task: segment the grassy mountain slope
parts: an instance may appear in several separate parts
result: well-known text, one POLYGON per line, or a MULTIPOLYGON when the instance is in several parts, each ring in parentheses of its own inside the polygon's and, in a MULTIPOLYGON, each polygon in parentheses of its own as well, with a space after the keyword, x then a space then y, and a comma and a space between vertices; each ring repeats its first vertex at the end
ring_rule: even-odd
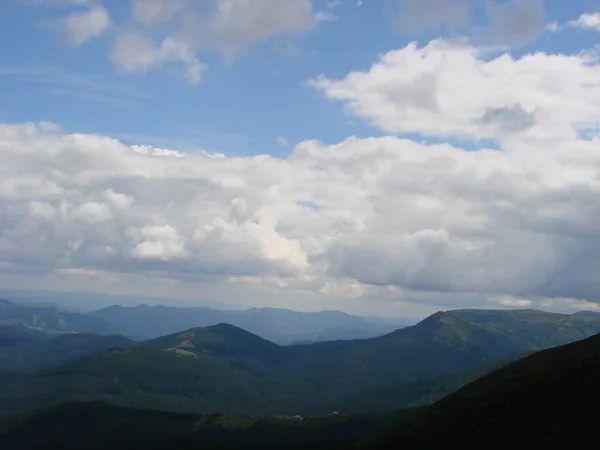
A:
MULTIPOLYGON (((513 358, 542 344, 555 343, 555 338, 523 338, 536 324, 525 319, 504 330, 495 324, 493 314, 485 320, 479 318, 470 322, 454 313, 437 313, 415 325, 377 338, 349 341, 337 341, 295 346, 280 346, 233 326, 224 324, 191 330, 145 342, 134 348, 113 350, 79 359, 56 368, 37 372, 0 385, 0 415, 68 400, 102 399, 125 406, 146 407, 178 412, 221 412, 255 415, 278 413, 322 413, 344 406, 352 410, 382 410, 388 397, 414 404, 433 400, 471 380, 468 374, 473 370, 506 358, 513 358), (466 375, 449 375, 463 371, 466 375)), ((600 332, 600 321, 560 315, 551 315, 544 318, 543 331, 552 318, 560 324, 567 320, 565 330, 572 330, 574 336, 600 332)), ((564 332, 560 339, 571 340, 570 335, 564 332)), ((531 312, 514 312, 529 317, 531 312)))
POLYGON ((441 446, 464 449, 507 449, 548 450, 569 448, 586 449, 600 448, 600 430, 597 426, 600 415, 597 406, 600 401, 600 334, 584 340, 537 353, 509 365, 472 383, 395 425, 390 431, 362 447, 366 450, 406 448, 413 450, 437 448, 441 446))

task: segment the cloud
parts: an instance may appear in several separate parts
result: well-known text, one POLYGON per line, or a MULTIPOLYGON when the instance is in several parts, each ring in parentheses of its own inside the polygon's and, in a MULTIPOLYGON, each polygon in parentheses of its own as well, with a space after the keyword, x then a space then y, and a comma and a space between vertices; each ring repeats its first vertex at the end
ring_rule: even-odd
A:
POLYGON ((600 13, 583 13, 577 20, 573 20, 569 21, 567 25, 571 27, 583 29, 588 30, 600 31, 600 13))
POLYGON ((544 29, 546 24, 545 11, 545 0, 514 0, 502 3, 488 0, 486 4, 487 13, 490 23, 489 33, 492 41, 503 44, 520 44, 530 41, 539 35, 544 29))
POLYGON ((424 136, 453 137, 476 140, 493 139, 501 143, 517 139, 548 143, 558 140, 577 138, 583 131, 596 129, 600 124, 600 68, 585 56, 547 55, 543 53, 527 54, 517 59, 506 53, 490 59, 482 50, 463 43, 436 40, 420 48, 414 42, 404 48, 386 53, 367 71, 350 73, 337 81, 322 75, 310 81, 311 85, 319 89, 330 99, 343 102, 350 114, 361 117, 386 133, 418 133, 424 136))
POLYGON ((144 72, 152 68, 156 68, 171 62, 180 62, 184 65, 183 75, 191 85, 200 83, 207 66, 198 60, 189 46, 182 41, 177 41, 171 38, 165 38, 160 45, 155 45, 150 38, 134 33, 126 33, 118 35, 115 45, 111 52, 111 59, 122 69, 127 72, 144 72))
POLYGON ((414 30, 424 26, 429 27, 441 25, 447 25, 451 27, 465 24, 468 20, 469 12, 467 4, 462 0, 398 0, 401 21, 404 27, 408 27, 414 30))
MULTIPOLYGON (((94 274, 151 285, 161 279, 173 286, 218 286, 239 297, 308 300, 322 308, 322 300, 441 307, 493 305, 500 307, 545 307, 566 310, 600 302, 599 193, 600 66, 584 52, 574 55, 536 53, 519 56, 490 54, 468 44, 435 40, 422 47, 414 43, 385 54, 366 71, 349 73, 337 80, 321 76, 310 83, 332 100, 344 102, 350 114, 361 117, 386 133, 409 134, 414 140, 393 136, 370 138, 351 137, 336 143, 303 140, 284 159, 266 155, 233 157, 201 151, 185 152, 145 145, 129 146, 107 136, 63 133, 56 124, 0 124, 0 250, 3 272, 13 277, 73 277, 83 284, 98 279, 94 274), (420 143, 422 136, 498 140, 498 148, 467 151, 457 145, 420 143)), ((167 64, 152 57, 135 64, 167 64)))
POLYGON ((282 145, 286 145, 288 144, 287 140, 283 137, 282 136, 278 136, 276 140, 278 144, 282 145))
POLYGON ((177 12, 185 7, 185 0, 132 0, 132 14, 134 19, 138 22, 150 25, 155 25, 163 23, 169 23, 177 12))
MULTIPOLYGON (((212 281, 221 285, 251 286, 282 295, 334 296, 338 298, 372 298, 440 305, 472 305, 485 300, 503 307, 538 306, 553 299, 581 299, 554 301, 562 309, 600 300, 600 280, 595 269, 600 262, 598 155, 598 139, 586 140, 573 133, 544 140, 528 139, 519 125, 528 120, 509 97, 503 110, 492 97, 471 115, 470 97, 456 91, 456 85, 438 81, 434 100, 404 102, 405 117, 418 117, 422 108, 433 108, 432 122, 444 123, 448 91, 465 103, 454 103, 456 117, 477 118, 479 128, 494 122, 499 133, 509 134, 502 150, 466 151, 448 144, 426 145, 398 137, 352 138, 331 145, 309 140, 298 144, 286 159, 267 156, 228 157, 200 151, 178 152, 146 146, 128 146, 102 135, 64 134, 50 126, 29 124, 0 126, 0 251, 10 273, 107 274, 176 280, 187 283, 212 281)), ((460 56, 468 80, 471 72, 484 71, 488 85, 473 84, 473 95, 494 91, 504 98, 503 85, 537 90, 539 97, 560 104, 567 92, 576 93, 563 107, 563 114, 595 109, 600 87, 588 81, 596 69, 577 57, 554 55, 525 56, 517 62, 505 56, 482 67, 471 50, 433 45, 434 53, 443 51, 450 64, 438 66, 423 58, 423 64, 441 73, 443 79, 454 76, 452 59, 460 56), (536 86, 522 85, 528 77, 536 80, 536 86), (572 92, 565 87, 583 83, 572 92), (545 78, 551 66, 555 75, 545 78)), ((393 81, 411 65, 376 66, 349 84, 362 93, 374 92, 371 74, 393 81)), ((535 122, 545 124, 543 104, 535 105, 535 122)), ((461 120, 446 131, 462 134, 465 128, 461 120)), ((399 51, 418 52, 415 46, 399 51)), ((388 55, 382 61, 397 61, 388 55)))
POLYGON ((70 43, 77 46, 84 44, 90 40, 101 36, 109 27, 111 23, 109 13, 103 6, 98 5, 92 7, 88 10, 83 12, 74 12, 57 22, 60 27, 67 37, 70 43))
POLYGON ((80 6, 86 6, 92 4, 94 0, 24 0, 24 2, 36 5, 47 6, 63 7, 80 6))
POLYGON ((460 33, 468 36, 473 40, 490 43, 506 45, 520 44, 530 41, 543 31, 545 24, 545 0, 508 0, 504 1, 490 0, 483 2, 485 9, 484 13, 488 23, 484 26, 474 26, 470 18, 480 15, 480 11, 474 6, 478 3, 465 0, 397 0, 401 29, 407 30, 413 33, 425 31, 434 28, 444 27, 453 33, 460 33))
POLYGON ((274 37, 283 37, 288 38, 305 33, 316 27, 319 22, 335 20, 335 16, 329 11, 313 11, 312 0, 210 0, 201 5, 185 0, 134 0, 132 7, 132 14, 135 21, 150 26, 170 24, 167 33, 156 43, 149 35, 128 31, 118 36, 115 45, 111 51, 111 59, 123 70, 129 72, 143 72, 160 67, 170 62, 182 62, 184 66, 184 75, 190 84, 198 84, 207 66, 199 60, 197 55, 202 52, 216 51, 222 54, 226 61, 231 62, 241 51, 274 37), (178 12, 186 12, 177 17, 178 12))
POLYGON ((222 53, 228 58, 233 58, 238 52, 255 44, 263 42, 270 37, 275 36, 303 33, 313 28, 316 24, 316 14, 313 9, 311 0, 217 0, 214 4, 214 9, 211 15, 204 17, 199 14, 190 14, 184 19, 178 34, 180 38, 201 49, 216 50, 222 53))

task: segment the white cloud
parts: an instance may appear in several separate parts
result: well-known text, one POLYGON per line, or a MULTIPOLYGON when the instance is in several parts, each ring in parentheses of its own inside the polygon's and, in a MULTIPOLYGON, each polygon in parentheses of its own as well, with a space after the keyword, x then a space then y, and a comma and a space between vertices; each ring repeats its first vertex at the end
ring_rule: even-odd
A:
POLYGON ((175 13, 185 7, 185 0, 132 0, 132 15, 136 21, 144 24, 153 25, 170 22, 172 20, 175 13))
POLYGON ((537 53, 516 58, 505 55, 493 57, 465 44, 437 41, 421 48, 413 44, 383 56, 370 69, 333 80, 322 77, 312 82, 330 98, 346 102, 351 113, 362 117, 387 132, 442 136, 498 139, 502 149, 469 151, 446 144, 430 145, 392 136, 362 139, 353 137, 332 145, 310 140, 299 143, 285 159, 265 155, 230 157, 200 151, 182 152, 148 146, 127 146, 105 135, 63 134, 58 127, 45 124, 0 125, 0 249, 4 272, 94 280, 96 273, 135 278, 140 283, 169 279, 172 291, 181 283, 225 286, 244 298, 251 291, 255 297, 307 299, 322 307, 323 300, 407 305, 539 307, 568 310, 600 302, 600 230, 599 138, 593 136, 600 124, 600 67, 587 56, 537 53))
POLYGON ((467 22, 469 13, 467 4, 462 0, 396 0, 400 9, 400 17, 403 25, 412 28, 416 28, 426 26, 436 26, 440 24, 447 24, 451 26, 463 25, 467 22))
POLYGON ((74 12, 64 18, 59 20, 58 24, 65 33, 69 41, 73 44, 78 46, 84 44, 90 40, 101 36, 109 27, 111 23, 109 13, 103 6, 97 5, 84 12, 74 12))
POLYGON ((240 51, 252 45, 262 42, 271 37, 276 36, 303 33, 313 28, 316 23, 316 14, 313 10, 312 0, 215 0, 213 14, 206 18, 199 15, 189 14, 185 19, 177 36, 200 49, 215 49, 223 53, 227 58, 231 59, 240 51))
POLYGON ((287 140, 283 137, 282 136, 278 136, 276 140, 277 143, 281 145, 286 145, 288 144, 287 140))
POLYGON ((160 67, 170 62, 182 62, 184 66, 184 75, 190 84, 198 84, 207 66, 199 60, 197 55, 204 51, 219 51, 227 61, 232 61, 239 52, 274 37, 290 37, 310 31, 320 22, 335 20, 335 16, 329 11, 313 11, 312 0, 212 0, 199 4, 184 0, 134 0, 132 4, 134 20, 151 26, 168 23, 172 25, 157 44, 148 36, 129 31, 125 32, 118 36, 115 45, 111 51, 111 59, 122 69, 129 72, 143 72, 160 67), (174 19, 177 12, 184 12, 179 20, 174 19))
POLYGON ((138 230, 134 228, 130 228, 126 233, 135 241, 139 241, 130 251, 131 255, 140 259, 157 259, 167 261, 176 258, 185 257, 189 255, 185 247, 185 238, 179 235, 176 229, 167 224, 160 226, 145 226, 138 230))
POLYGON ((600 13, 583 13, 577 20, 573 20, 568 22, 568 26, 581 29, 588 30, 600 31, 600 13))
POLYGON ((512 0, 505 2, 496 2, 491 0, 487 0, 486 5, 490 25, 488 32, 492 41, 503 44, 518 44, 530 41, 539 35, 544 29, 546 21, 545 16, 545 0, 512 0))
POLYGON ((152 68, 159 67, 170 62, 181 62, 184 66, 183 75, 190 84, 197 84, 201 81, 207 66, 198 60, 189 46, 182 41, 178 41, 171 38, 165 38, 160 45, 155 45, 151 39, 143 35, 135 33, 125 33, 117 36, 115 45, 111 52, 111 58, 122 69, 129 72, 144 72, 152 68))
POLYGON ((332 80, 323 75, 311 81, 312 85, 323 91, 328 98, 343 102, 351 114, 364 118, 371 124, 388 133, 420 133, 427 136, 456 136, 471 139, 494 138, 502 142, 517 139, 549 143, 557 139, 575 139, 582 131, 599 128, 600 122, 600 68, 584 56, 548 55, 543 53, 527 54, 517 60, 506 53, 491 59, 484 52, 467 44, 436 40, 421 48, 413 43, 402 49, 387 53, 367 71, 350 73, 340 80, 332 80))
POLYGON ((407 30, 413 33, 417 33, 434 28, 444 27, 454 35, 458 33, 468 36, 472 40, 503 45, 521 44, 530 41, 536 37, 543 31, 545 23, 545 0, 487 0, 480 2, 476 2, 465 0, 397 0, 401 30, 407 30), (481 6, 485 7, 484 12, 488 22, 485 26, 475 25, 472 18, 481 15, 481 6))
MULTIPOLYGON (((91 135, 68 135, 46 131, 32 124, 0 126, 0 252, 12 273, 34 267, 39 272, 77 274, 76 269, 196 282, 210 280, 258 287, 287 296, 304 291, 307 295, 352 299, 373 298, 426 304, 469 305, 488 296, 488 301, 504 307, 538 306, 557 298, 579 298, 586 302, 599 301, 600 283, 596 268, 600 263, 597 198, 600 193, 598 140, 586 141, 577 137, 545 141, 507 140, 503 151, 482 150, 470 152, 446 144, 429 146, 394 137, 362 139, 350 138, 333 146, 310 140, 300 143, 286 160, 263 155, 248 157, 219 157, 200 151, 184 154, 146 147, 128 147, 111 138, 91 135)), ((574 65, 569 56, 541 55, 535 62, 535 68, 554 60, 557 79, 566 84, 587 79, 587 65, 574 65)), ((503 82, 519 85, 522 70, 518 63, 503 82)), ((587 84, 586 101, 594 103, 598 85, 587 84)), ((555 83, 552 95, 562 98, 564 86, 555 83)), ((555 308, 570 308, 582 303, 560 301, 555 308)), ((451 60, 454 49, 446 49, 451 60)))

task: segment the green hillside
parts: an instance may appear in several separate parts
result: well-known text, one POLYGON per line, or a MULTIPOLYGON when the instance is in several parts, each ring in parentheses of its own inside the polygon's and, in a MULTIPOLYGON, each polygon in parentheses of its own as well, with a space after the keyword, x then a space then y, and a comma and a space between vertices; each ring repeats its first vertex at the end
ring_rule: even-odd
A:
POLYGON ((597 406, 600 401, 600 334, 582 341, 540 352, 520 360, 474 382, 400 422, 378 438, 362 446, 362 450, 404 449, 419 450, 447 447, 465 449, 519 449, 528 450, 591 449, 600 448, 600 432, 597 424, 600 417, 597 406))
POLYGON ((456 389, 507 360, 538 349, 571 341, 600 332, 600 320, 532 311, 497 312, 459 311, 434 314, 416 325, 375 338, 349 341, 335 341, 306 345, 280 346, 233 326, 224 324, 191 330, 142 343, 136 347, 108 351, 78 359, 58 367, 29 374, 0 384, 0 414, 4 415, 65 401, 106 400, 119 405, 179 412, 209 413, 218 412, 246 415, 291 414, 316 414, 344 408, 353 411, 378 411, 431 402, 456 389))
POLYGON ((309 417, 290 417, 280 416, 253 418, 216 414, 202 416, 190 414, 178 414, 147 410, 139 410, 119 407, 100 402, 68 403, 16 417, 0 422, 0 447, 7 450, 40 449, 197 449, 296 449, 346 449, 384 429, 411 411, 399 411, 385 414, 357 415, 332 415, 309 417))
POLYGON ((69 333, 51 337, 47 335, 28 337, 23 337, 17 340, 13 340, 11 344, 0 345, 0 371, 26 372, 64 363, 83 356, 102 352, 112 348, 124 348, 134 346, 135 342, 120 335, 108 336, 101 336, 83 333, 69 333))

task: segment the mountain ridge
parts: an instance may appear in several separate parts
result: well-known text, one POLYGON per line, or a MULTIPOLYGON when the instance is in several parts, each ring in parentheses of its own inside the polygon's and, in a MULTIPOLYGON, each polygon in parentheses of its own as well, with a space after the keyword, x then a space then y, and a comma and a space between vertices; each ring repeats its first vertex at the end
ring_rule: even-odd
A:
MULTIPOLYGON (((79 358, 62 365, 32 373, 0 386, 0 413, 7 414, 64 400, 106 400, 124 406, 144 407, 170 411, 203 413, 217 411, 247 415, 320 413, 330 411, 338 405, 349 404, 356 410, 361 406, 361 396, 371 392, 383 397, 386 392, 411 402, 430 402, 472 380, 471 374, 504 359, 516 358, 536 348, 545 348, 556 344, 557 339, 568 341, 578 336, 600 332, 600 320, 551 314, 514 311, 500 314, 469 312, 440 312, 416 324, 379 337, 346 341, 342 340, 291 346, 278 345, 230 324, 196 328, 136 344, 128 348, 113 349, 79 358), (548 323, 556 325, 556 333, 548 333, 548 323), (540 333, 535 332, 536 320, 540 321, 540 333), (505 323, 510 323, 513 328, 502 330, 505 323), (465 374, 453 378, 459 371, 465 374), (422 384, 418 380, 432 380, 422 384)), ((363 404, 376 408, 387 403, 367 401, 363 404)))

